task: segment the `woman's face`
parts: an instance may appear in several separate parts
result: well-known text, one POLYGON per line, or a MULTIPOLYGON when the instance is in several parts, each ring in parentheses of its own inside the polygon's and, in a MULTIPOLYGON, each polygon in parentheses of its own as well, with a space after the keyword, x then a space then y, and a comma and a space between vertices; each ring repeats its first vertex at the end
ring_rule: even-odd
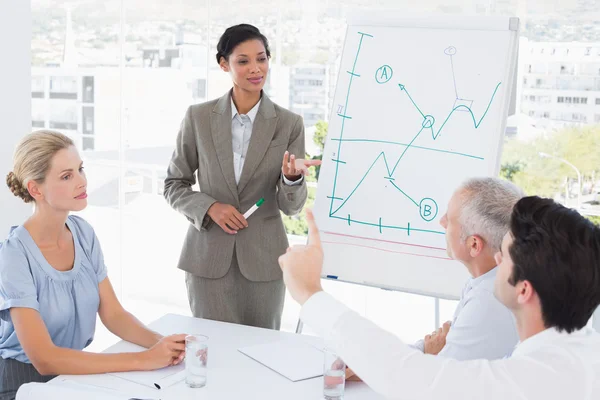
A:
POLYGON ((267 76, 269 68, 269 58, 267 57, 266 50, 262 41, 257 39, 252 39, 241 43, 235 47, 228 60, 222 57, 220 65, 223 70, 230 73, 234 86, 249 92, 259 92, 263 89, 267 76))
POLYGON ((59 151, 53 157, 44 182, 40 184, 33 182, 28 184, 31 193, 36 193, 35 198, 37 202, 45 202, 52 208, 58 211, 82 211, 87 205, 87 181, 85 173, 83 169, 83 163, 75 146, 70 147, 59 151))

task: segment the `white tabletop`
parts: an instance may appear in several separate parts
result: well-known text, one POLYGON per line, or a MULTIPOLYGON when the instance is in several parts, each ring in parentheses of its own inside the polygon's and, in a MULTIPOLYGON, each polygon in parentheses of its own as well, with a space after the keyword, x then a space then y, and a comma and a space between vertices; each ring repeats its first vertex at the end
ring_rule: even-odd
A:
MULTIPOLYGON (((239 352, 238 348, 252 345, 261 344, 297 337, 296 334, 194 318, 171 314, 167 314, 151 324, 150 328, 164 335, 179 333, 199 333, 209 337, 208 379, 206 387, 197 389, 188 388, 183 381, 170 387, 159 390, 150 388, 110 375, 87 375, 73 376, 61 375, 48 384, 59 385, 66 380, 88 385, 112 388, 128 397, 168 400, 203 399, 259 399, 263 400, 276 399, 322 399, 322 377, 297 382, 293 382, 260 364, 239 352)), ((346 382, 345 400, 369 399, 374 400, 381 398, 363 383, 346 382)), ((131 351, 137 347, 127 342, 121 341, 104 352, 122 352, 131 351)), ((320 339, 302 334, 302 339, 315 344, 320 344, 320 339)))

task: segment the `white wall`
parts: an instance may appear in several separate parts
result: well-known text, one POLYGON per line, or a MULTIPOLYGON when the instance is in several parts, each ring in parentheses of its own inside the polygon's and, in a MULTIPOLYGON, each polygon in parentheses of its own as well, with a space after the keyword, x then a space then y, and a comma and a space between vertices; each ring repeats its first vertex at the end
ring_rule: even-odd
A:
POLYGON ((22 223, 30 212, 31 208, 12 195, 6 186, 5 181, 6 174, 12 169, 12 157, 14 148, 19 139, 31 130, 31 80, 30 76, 31 66, 31 6, 29 1, 0 0, 0 51, 2 55, 0 59, 0 112, 0 241, 6 237, 10 226, 22 223))

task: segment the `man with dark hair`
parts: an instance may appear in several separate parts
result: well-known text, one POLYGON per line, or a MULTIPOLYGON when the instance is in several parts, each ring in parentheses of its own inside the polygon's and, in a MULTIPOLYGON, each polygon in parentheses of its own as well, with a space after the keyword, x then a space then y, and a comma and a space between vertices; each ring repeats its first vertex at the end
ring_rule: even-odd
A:
POLYGON ((495 283, 495 296, 514 312, 517 321, 525 317, 530 325, 536 319, 537 325, 547 328, 553 327, 559 332, 573 333, 585 327, 600 301, 600 229, 575 211, 564 207, 548 199, 529 197, 522 200, 514 207, 511 220, 510 231, 505 237, 501 251, 497 258, 508 258, 512 261, 510 267, 505 261, 504 268, 499 268, 498 277, 495 283), (521 308, 517 305, 523 295, 535 294, 540 313, 520 316, 521 308))
POLYGON ((495 295, 515 316, 520 342, 510 358, 491 361, 485 360, 463 361, 423 355, 338 302, 322 290, 320 280, 323 256, 319 235, 312 213, 308 212, 309 240, 308 245, 291 248, 279 261, 284 274, 284 280, 293 298, 302 305, 301 319, 327 339, 341 357, 377 392, 388 398, 417 399, 483 399, 488 400, 521 399, 526 400, 575 399, 588 400, 600 398, 600 335, 585 325, 600 302, 600 229, 575 211, 566 208, 549 199, 526 197, 517 202, 512 212, 510 230, 504 237, 501 249, 495 256, 499 267, 495 283, 495 295))

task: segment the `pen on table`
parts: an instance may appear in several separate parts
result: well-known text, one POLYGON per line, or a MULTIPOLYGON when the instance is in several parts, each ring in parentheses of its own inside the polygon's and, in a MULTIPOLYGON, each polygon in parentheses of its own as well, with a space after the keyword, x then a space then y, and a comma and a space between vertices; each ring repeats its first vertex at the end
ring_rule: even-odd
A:
POLYGON ((244 218, 246 219, 254 213, 264 202, 264 198, 261 198, 260 200, 247 211, 243 215, 244 218))
MULTIPOLYGON (((157 399, 151 399, 135 398, 130 398, 127 400, 157 400, 157 399)), ((159 398, 158 400, 161 400, 159 398)))
POLYGON ((130 398, 127 400, 161 400, 159 399, 151 399, 135 398, 130 398))

